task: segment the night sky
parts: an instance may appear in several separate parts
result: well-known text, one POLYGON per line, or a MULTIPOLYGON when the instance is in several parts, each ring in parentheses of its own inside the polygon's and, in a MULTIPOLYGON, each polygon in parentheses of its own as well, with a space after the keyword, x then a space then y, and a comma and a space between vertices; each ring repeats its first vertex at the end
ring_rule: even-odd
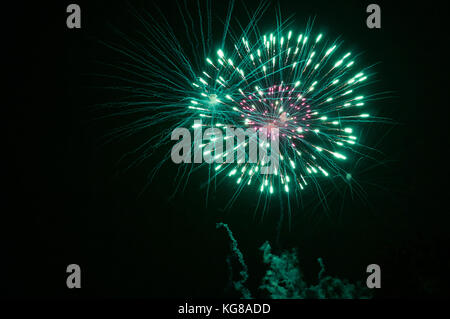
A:
MULTIPOLYGON (((121 57, 99 42, 121 42, 113 27, 139 40, 140 27, 130 10, 155 12, 152 1, 111 2, 107 1, 79 2, 82 12, 82 29, 70 30, 65 26, 67 0, 57 4, 19 4, 3 9, 5 41, 11 54, 7 58, 6 92, 3 96, 2 118, 4 134, 2 176, 6 190, 1 194, 2 274, 1 295, 7 297, 240 297, 234 290, 225 290, 228 284, 227 255, 231 254, 226 232, 216 229, 216 222, 228 223, 250 268, 248 286, 258 296, 258 286, 266 269, 259 248, 268 239, 275 252, 297 248, 301 268, 307 281, 314 283, 320 269, 316 258, 323 258, 328 274, 354 282, 365 281, 367 264, 380 264, 382 271, 382 288, 374 292, 375 298, 438 297, 449 295, 448 203, 448 165, 445 160, 448 147, 448 102, 439 102, 448 91, 443 64, 447 54, 439 49, 444 38, 438 13, 446 10, 438 5, 415 6, 411 3, 377 1, 382 11, 382 27, 379 31, 365 26, 367 1, 283 1, 279 0, 283 18, 294 14, 292 27, 304 28, 309 17, 315 17, 314 30, 319 29, 330 38, 342 37, 345 48, 360 53, 364 65, 377 63, 374 91, 390 92, 388 99, 373 102, 379 113, 392 119, 396 124, 385 125, 373 124, 365 132, 364 143, 376 146, 382 153, 380 165, 361 164, 366 170, 359 176, 367 196, 364 200, 341 195, 329 184, 328 210, 324 210, 315 197, 306 195, 302 207, 293 207, 290 223, 285 220, 278 237, 277 230, 280 206, 274 203, 264 217, 254 213, 255 197, 245 191, 229 211, 222 209, 233 192, 233 182, 226 182, 205 201, 205 189, 201 188, 207 176, 207 170, 194 172, 185 191, 173 195, 176 166, 169 161, 150 184, 147 176, 159 160, 158 156, 128 169, 133 157, 120 161, 122 155, 144 142, 151 130, 121 141, 102 144, 102 137, 116 127, 126 124, 130 118, 98 119, 94 105, 122 98, 123 93, 98 88, 110 83, 93 74, 110 71, 98 61, 115 64, 121 57), (78 263, 82 270, 82 289, 70 290, 66 287, 66 265, 78 263)), ((172 0, 156 1, 176 32, 184 33, 172 0)), ((270 30, 274 24, 276 5, 272 6, 259 24, 260 30, 270 30)), ((213 16, 225 17, 227 4, 213 4, 213 16)), ((245 19, 241 2, 236 2, 236 19, 245 19)), ((244 1, 249 8, 255 8, 258 1, 244 1)))

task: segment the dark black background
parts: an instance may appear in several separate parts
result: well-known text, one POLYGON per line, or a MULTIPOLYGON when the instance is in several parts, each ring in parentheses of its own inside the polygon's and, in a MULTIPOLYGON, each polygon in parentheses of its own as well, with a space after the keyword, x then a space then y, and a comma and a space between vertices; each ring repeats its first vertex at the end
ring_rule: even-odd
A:
MULTIPOLYGON (((106 1, 78 2, 82 9, 82 30, 68 30, 65 23, 67 2, 18 4, 3 9, 3 32, 6 51, 2 119, 4 132, 2 176, 4 187, 1 214, 2 274, 1 295, 12 297, 106 297, 236 297, 232 291, 225 291, 228 277, 225 258, 229 252, 228 239, 224 232, 214 229, 217 221, 227 222, 235 234, 250 270, 249 287, 255 292, 264 271, 258 247, 266 240, 275 243, 277 210, 260 220, 252 214, 253 199, 239 202, 229 213, 220 209, 220 194, 206 207, 203 191, 198 188, 195 177, 187 192, 172 199, 168 196, 173 188, 170 167, 164 169, 142 195, 137 195, 145 186, 152 161, 127 171, 117 162, 121 155, 139 142, 139 137, 121 143, 102 146, 96 141, 112 124, 92 121, 91 105, 114 99, 113 93, 93 90, 97 80, 92 74, 98 60, 118 59, 97 43, 101 40, 114 41, 111 25, 131 35, 139 28, 124 3, 112 4, 106 1), (66 265, 78 263, 82 269, 82 290, 66 289, 66 265)), ((446 8, 437 3, 416 5, 411 2, 378 2, 382 9, 382 30, 370 30, 365 27, 365 9, 369 1, 279 1, 285 13, 295 13, 295 19, 303 23, 309 16, 317 16, 316 25, 330 28, 328 32, 335 36, 342 35, 347 44, 354 43, 354 50, 365 52, 364 59, 371 62, 383 61, 377 68, 380 81, 377 86, 394 92, 382 109, 399 123, 379 145, 392 161, 386 166, 376 168, 366 177, 370 204, 347 200, 343 213, 324 216, 320 209, 310 208, 313 214, 295 213, 289 230, 285 225, 276 249, 297 248, 306 278, 313 283, 319 270, 316 259, 322 257, 330 274, 356 281, 366 279, 365 267, 372 262, 382 267, 382 289, 374 293, 376 297, 424 297, 449 296, 447 272, 449 268, 447 191, 448 169, 445 160, 448 143, 448 104, 439 98, 447 93, 445 62, 447 55, 440 46, 448 40, 439 22, 446 8), (369 187, 369 181, 385 188, 369 187)), ((132 7, 151 10, 152 3, 139 0, 132 7)), ((160 8, 170 13, 174 3, 158 1, 160 8)), ((333 211, 341 207, 337 199, 331 206, 333 211)))

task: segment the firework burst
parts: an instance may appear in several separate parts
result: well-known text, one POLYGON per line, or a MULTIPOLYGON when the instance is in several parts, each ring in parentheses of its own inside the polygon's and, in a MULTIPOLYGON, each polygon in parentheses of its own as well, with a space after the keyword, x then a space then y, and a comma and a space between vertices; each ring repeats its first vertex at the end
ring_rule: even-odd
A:
MULTIPOLYGON (((207 67, 192 85, 198 89, 198 94, 192 97, 189 108, 198 111, 198 116, 207 121, 203 126, 208 127, 227 126, 252 128, 256 131, 264 129, 270 137, 273 128, 277 128, 279 143, 281 166, 272 174, 259 174, 260 166, 265 164, 264 159, 254 164, 219 164, 214 168, 218 173, 225 172, 229 176, 235 176, 237 184, 248 185, 257 183, 261 192, 273 193, 277 191, 300 191, 321 177, 348 176, 339 164, 346 160, 358 142, 354 132, 358 126, 370 120, 369 114, 364 111, 366 97, 358 92, 363 90, 369 75, 367 71, 356 68, 351 52, 339 53, 339 44, 325 42, 322 33, 311 39, 311 33, 295 35, 290 31, 284 36, 280 33, 261 36, 253 45, 244 36, 241 42, 234 44, 234 48, 228 56, 222 49, 218 49, 216 58, 206 57, 207 67)), ((225 153, 215 154, 221 161, 225 153)))
MULTIPOLYGON (((367 109, 377 94, 370 93, 371 67, 359 67, 355 53, 344 50, 343 41, 329 40, 323 33, 313 33, 310 24, 302 31, 286 28, 285 24, 277 26, 271 33, 261 34, 257 26, 258 17, 263 9, 259 7, 247 26, 236 36, 230 29, 230 12, 227 16, 222 45, 213 45, 209 22, 207 32, 202 32, 201 53, 195 52, 194 59, 188 56, 167 21, 159 24, 138 16, 147 31, 144 42, 126 40, 130 48, 111 47, 123 54, 131 61, 118 68, 134 78, 121 77, 128 85, 121 88, 142 100, 116 104, 122 109, 115 115, 146 114, 141 118, 111 133, 114 138, 128 136, 144 129, 161 125, 165 129, 149 136, 144 144, 136 149, 138 163, 151 156, 164 145, 173 145, 170 133, 179 127, 210 129, 232 127, 264 131, 269 138, 278 138, 280 163, 273 174, 262 174, 261 169, 269 160, 264 157, 253 163, 248 161, 231 163, 223 160, 231 151, 214 152, 206 146, 210 144, 227 143, 228 137, 210 135, 208 143, 192 143, 192 153, 200 148, 203 155, 213 156, 214 162, 195 164, 184 164, 178 174, 186 182, 193 171, 206 166, 208 173, 206 182, 208 193, 211 185, 223 180, 221 176, 233 178, 235 192, 229 202, 230 206, 243 190, 258 194, 258 204, 263 197, 266 202, 278 194, 281 202, 285 196, 297 198, 313 184, 317 193, 321 193, 321 180, 326 179, 332 180, 338 178, 357 185, 345 164, 365 157, 364 151, 371 148, 358 143, 359 137, 366 123, 385 120, 370 115, 367 109), (193 123, 200 118, 201 124, 193 123)), ((240 146, 247 147, 249 140, 240 140, 232 152, 237 153, 240 146)), ((170 150, 155 168, 155 173, 170 156, 170 150)), ((193 40, 187 27, 189 43, 193 40)), ((268 154, 271 146, 267 142, 268 154)))

